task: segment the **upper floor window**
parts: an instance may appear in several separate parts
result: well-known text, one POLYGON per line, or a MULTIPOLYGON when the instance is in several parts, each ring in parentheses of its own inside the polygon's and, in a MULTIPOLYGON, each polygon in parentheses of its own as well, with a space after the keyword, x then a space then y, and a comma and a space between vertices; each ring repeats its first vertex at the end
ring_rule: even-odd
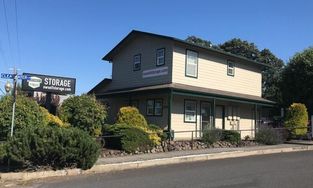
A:
POLYGON ((227 75, 232 76, 236 75, 235 74, 235 66, 234 62, 228 61, 227 70, 227 75))
POLYGON ((165 63, 165 48, 160 48, 162 49, 157 49, 156 56, 156 65, 159 66, 164 65, 165 63))
POLYGON ((186 52, 186 63, 185 67, 186 65, 185 72, 186 76, 193 77, 197 78, 198 74, 198 53, 194 51, 188 50, 186 52))
POLYGON ((138 55, 134 55, 133 60, 133 70, 136 71, 140 70, 141 68, 141 54, 136 54, 138 55))

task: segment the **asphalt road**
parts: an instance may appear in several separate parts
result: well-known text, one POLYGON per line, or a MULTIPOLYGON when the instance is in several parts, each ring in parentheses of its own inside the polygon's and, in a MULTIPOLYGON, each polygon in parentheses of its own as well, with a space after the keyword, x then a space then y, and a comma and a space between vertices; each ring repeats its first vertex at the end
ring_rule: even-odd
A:
POLYGON ((120 172, 82 176, 45 180, 41 180, 41 182, 35 182, 30 186, 44 188, 106 188, 183 188, 196 188, 200 187, 227 188, 246 187, 283 188, 309 188, 313 187, 313 151, 303 152, 287 153, 268 155, 208 161, 156 167, 136 170, 129 170, 120 172))

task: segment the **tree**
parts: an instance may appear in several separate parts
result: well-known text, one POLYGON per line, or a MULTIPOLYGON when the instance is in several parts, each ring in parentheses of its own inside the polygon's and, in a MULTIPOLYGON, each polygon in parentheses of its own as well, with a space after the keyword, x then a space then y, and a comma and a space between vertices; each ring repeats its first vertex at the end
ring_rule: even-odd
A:
POLYGON ((245 57, 252 60, 258 60, 260 57, 260 52, 256 45, 253 43, 249 43, 248 41, 242 40, 238 38, 234 38, 220 45, 219 44, 220 49, 221 49, 227 52, 245 57))
POLYGON ((105 124, 107 116, 107 110, 105 106, 101 104, 96 100, 95 96, 85 95, 79 96, 73 96, 65 100, 61 106, 58 115, 62 121, 68 123, 72 126, 87 131, 90 135, 95 136, 99 136, 101 133, 102 126, 105 124))
POLYGON ((302 136, 306 134, 307 133, 308 117, 307 109, 305 105, 300 103, 293 103, 288 109, 286 114, 285 125, 286 128, 290 129, 292 136, 302 136))
MULTIPOLYGON (((38 104, 32 99, 22 95, 18 95, 16 99, 15 120, 15 122, 14 131, 29 126, 42 126, 45 124, 44 121, 44 115, 38 104)), ((6 96, 0 99, 0 140, 6 139, 7 135, 9 134, 11 125, 12 117, 12 113, 13 97, 11 96, 6 96)))
POLYGON ((280 86, 283 95, 282 96, 283 102, 286 107, 295 102, 299 102, 304 104, 308 107, 309 114, 313 114, 313 100, 312 96, 313 90, 313 47, 310 47, 299 53, 296 53, 289 61, 282 73, 282 80, 280 86))
POLYGON ((195 36, 189 36, 184 40, 187 42, 201 46, 208 48, 212 47, 213 45, 211 41, 205 40, 195 36))

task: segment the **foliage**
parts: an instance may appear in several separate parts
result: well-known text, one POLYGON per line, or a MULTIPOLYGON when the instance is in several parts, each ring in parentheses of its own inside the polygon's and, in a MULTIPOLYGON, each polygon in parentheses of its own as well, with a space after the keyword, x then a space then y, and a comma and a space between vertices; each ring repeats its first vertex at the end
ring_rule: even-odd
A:
POLYGON ((300 53, 296 53, 289 61, 284 70, 282 74, 281 88, 283 96, 282 96, 284 104, 287 107, 295 101, 305 104, 308 108, 309 114, 313 114, 313 99, 312 95, 313 91, 313 47, 309 48, 300 53))
POLYGON ((237 144, 241 141, 241 137, 239 132, 231 130, 222 130, 222 132, 221 141, 225 141, 233 144, 237 144))
POLYGON ((209 129, 204 131, 203 132, 202 141, 207 144, 212 144, 216 142, 221 140, 222 136, 222 131, 224 130, 218 129, 209 129))
POLYGON ((91 168, 96 161, 99 155, 99 145, 85 132, 75 128, 65 128, 46 126, 40 126, 38 127, 27 127, 16 132, 15 136, 8 141, 7 148, 7 154, 10 159, 21 167, 42 166, 50 166, 56 169, 67 167, 76 167, 84 169, 91 168))
POLYGON ((308 117, 307 109, 305 105, 300 103, 293 103, 288 109, 286 115, 285 123, 285 127, 291 131, 292 135, 299 136, 304 135, 307 133, 308 117))
MULTIPOLYGON (((44 116, 41 110, 39 105, 32 99, 22 95, 18 95, 16 99, 15 120, 15 122, 14 131, 18 130, 24 127, 31 126, 40 126, 43 124, 44 120, 44 116)), ((12 118, 12 113, 13 97, 9 96, 6 96, 0 99, 0 140, 2 140, 6 139, 10 131, 11 124, 12 118)))
POLYGON ((148 126, 147 122, 142 114, 140 114, 138 109, 134 107, 126 106, 128 107, 124 107, 120 108, 119 113, 118 111, 117 119, 116 123, 121 124, 127 124, 131 126, 143 128, 147 128, 148 126))
POLYGON ((0 143, 0 165, 4 163, 4 160, 7 155, 6 153, 5 144, 4 143, 0 143))
POLYGON ((120 108, 119 112, 118 112, 116 124, 126 124, 130 126, 142 129, 142 130, 148 134, 150 139, 154 144, 155 145, 159 145, 161 141, 160 134, 161 136, 161 129, 154 125, 149 125, 143 115, 141 114, 140 113, 138 109, 134 107, 126 106, 128 107, 124 107, 120 108))
POLYGON ((44 115, 44 124, 47 125, 52 126, 63 127, 65 128, 71 126, 67 123, 64 123, 59 117, 55 116, 52 114, 48 112, 48 110, 43 107, 40 107, 41 110, 44 115))
POLYGON ((239 39, 240 38, 234 38, 220 45, 219 44, 220 49, 221 49, 227 52, 245 57, 252 60, 258 60, 260 56, 260 53, 256 45, 247 41, 239 39))
POLYGON ((195 36, 189 36, 184 40, 187 42, 200 46, 204 47, 209 48, 213 47, 213 45, 211 41, 208 41, 195 36))
POLYGON ((88 132, 92 136, 97 136, 101 135, 101 128, 105 123, 107 116, 107 111, 105 106, 101 104, 96 100, 95 96, 87 95, 82 95, 80 96, 74 96, 70 97, 64 101, 59 110, 59 116, 62 121, 68 123, 72 126, 83 130, 88 132))
POLYGON ((105 139, 106 146, 110 148, 121 149, 127 151, 125 152, 133 153, 138 151, 142 151, 143 152, 148 150, 152 148, 153 144, 153 143, 150 139, 148 133, 139 128, 127 125, 128 124, 116 124, 106 127, 105 131, 108 135, 112 136, 105 139))
POLYGON ((267 145, 274 145, 279 144, 284 142, 284 137, 279 131, 274 129, 270 127, 261 127, 256 133, 255 138, 256 142, 267 145))

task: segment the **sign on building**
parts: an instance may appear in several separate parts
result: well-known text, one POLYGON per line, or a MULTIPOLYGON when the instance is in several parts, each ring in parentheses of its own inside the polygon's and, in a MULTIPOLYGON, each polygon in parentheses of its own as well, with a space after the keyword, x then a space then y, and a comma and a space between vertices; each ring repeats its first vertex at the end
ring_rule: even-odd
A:
POLYGON ((56 76, 44 75, 28 73, 22 73, 29 79, 22 80, 22 90, 27 91, 38 91, 50 93, 61 94, 75 94, 76 79, 74 78, 60 77, 56 76))
POLYGON ((154 77, 166 75, 168 74, 168 67, 159 67, 161 68, 157 68, 148 70, 144 70, 142 73, 142 77, 145 78, 154 77))

